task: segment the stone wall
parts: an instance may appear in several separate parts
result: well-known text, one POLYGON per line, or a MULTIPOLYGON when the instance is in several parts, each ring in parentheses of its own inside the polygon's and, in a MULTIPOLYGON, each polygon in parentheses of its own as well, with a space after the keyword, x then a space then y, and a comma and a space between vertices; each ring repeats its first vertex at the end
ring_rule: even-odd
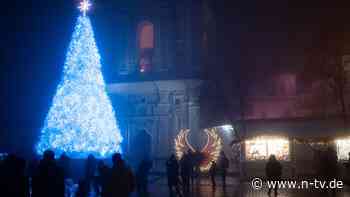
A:
MULTIPOLYGON (((199 110, 199 88, 202 81, 196 80, 171 80, 167 81, 152 81, 124 83, 116 83, 108 85, 108 91, 111 98, 124 139, 124 154, 132 160, 138 158, 133 158, 133 154, 134 150, 145 148, 143 144, 135 144, 135 139, 142 130, 146 131, 150 138, 150 156, 156 160, 163 161, 174 151, 174 140, 180 129, 187 128, 191 129, 192 133, 195 134, 199 132, 199 121, 200 117, 199 110)), ((194 136, 192 140, 197 140, 194 136)))

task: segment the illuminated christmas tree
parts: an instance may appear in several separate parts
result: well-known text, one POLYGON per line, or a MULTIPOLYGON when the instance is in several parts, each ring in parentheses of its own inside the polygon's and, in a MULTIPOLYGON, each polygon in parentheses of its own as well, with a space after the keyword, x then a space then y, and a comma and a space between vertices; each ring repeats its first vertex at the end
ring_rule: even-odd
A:
POLYGON ((47 115, 36 150, 40 155, 47 149, 53 150, 58 155, 64 152, 69 156, 75 158, 81 158, 91 154, 97 157, 102 158, 110 155, 116 152, 121 152, 120 146, 122 139, 111 103, 107 95, 105 84, 101 71, 101 66, 99 53, 96 45, 90 20, 85 14, 90 5, 88 1, 84 0, 79 7, 84 14, 78 18, 68 51, 64 67, 62 80, 59 85, 51 107, 47 115))

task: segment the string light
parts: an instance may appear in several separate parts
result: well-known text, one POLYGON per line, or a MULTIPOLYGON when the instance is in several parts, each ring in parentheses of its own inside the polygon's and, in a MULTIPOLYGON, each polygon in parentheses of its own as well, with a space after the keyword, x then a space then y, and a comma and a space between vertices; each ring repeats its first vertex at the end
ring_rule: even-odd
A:
POLYGON ((200 170, 203 171, 207 171, 211 168, 212 164, 212 162, 217 162, 220 156, 220 155, 222 148, 222 141, 218 134, 217 135, 217 130, 214 128, 210 129, 206 129, 205 132, 207 135, 207 142, 205 146, 202 150, 201 152, 204 154, 205 158, 200 167, 200 170))
POLYGON ((93 154, 97 157, 105 157, 117 152, 121 152, 120 144, 122 141, 122 137, 116 121, 115 114, 110 101, 107 95, 105 85, 101 71, 101 66, 99 53, 95 42, 91 23, 88 17, 84 16, 79 16, 68 51, 64 67, 62 80, 59 85, 51 107, 47 115, 36 150, 40 155, 47 149, 53 150, 56 154, 60 154, 64 152, 70 157, 79 158, 85 157, 89 154, 93 154))
MULTIPOLYGON (((204 172, 209 170, 211 166, 213 161, 216 163, 220 155, 220 153, 222 149, 222 141, 218 134, 217 135, 217 130, 213 128, 214 129, 208 129, 204 130, 207 136, 207 142, 200 152, 204 157, 200 164, 200 170, 204 172)), ((188 139, 188 135, 190 131, 189 129, 184 129, 179 132, 179 133, 175 139, 175 152, 176 156, 180 161, 186 151, 191 150, 192 152, 196 152, 192 145, 189 143, 188 139)))

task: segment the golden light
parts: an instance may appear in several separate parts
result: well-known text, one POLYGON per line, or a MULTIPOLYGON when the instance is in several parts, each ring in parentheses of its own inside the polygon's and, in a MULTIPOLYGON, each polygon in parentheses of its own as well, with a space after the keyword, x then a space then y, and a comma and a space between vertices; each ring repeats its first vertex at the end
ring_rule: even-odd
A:
MULTIPOLYGON (((213 128, 214 129, 205 129, 204 131, 207 135, 207 142, 200 152, 204 157, 203 162, 202 160, 199 167, 201 171, 207 171, 209 170, 211 166, 213 161, 216 163, 220 155, 220 153, 222 149, 222 141, 218 134, 217 135, 217 130, 213 128)), ((190 131, 189 129, 184 129, 179 132, 179 133, 175 139, 175 153, 178 160, 180 160, 187 151, 190 150, 193 152, 197 152, 196 151, 189 142, 188 139, 188 135, 190 131)))
POLYGON ((188 143, 187 138, 188 135, 190 130, 188 129, 182 129, 179 133, 175 139, 175 153, 178 160, 180 160, 186 151, 190 149, 192 151, 194 151, 194 148, 188 143))
POLYGON ((208 138, 206 145, 204 147, 201 152, 205 155, 205 159, 202 163, 200 167, 200 170, 203 171, 207 171, 211 168, 212 164, 212 162, 217 162, 220 156, 220 153, 222 149, 222 141, 218 134, 217 135, 217 130, 214 128, 210 129, 206 129, 205 132, 207 134, 208 138))
POLYGON ((272 136, 259 136, 261 137, 257 137, 250 140, 245 140, 246 158, 248 160, 264 160, 268 159, 271 154, 275 155, 277 159, 282 160, 289 160, 289 140, 282 137, 272 136))

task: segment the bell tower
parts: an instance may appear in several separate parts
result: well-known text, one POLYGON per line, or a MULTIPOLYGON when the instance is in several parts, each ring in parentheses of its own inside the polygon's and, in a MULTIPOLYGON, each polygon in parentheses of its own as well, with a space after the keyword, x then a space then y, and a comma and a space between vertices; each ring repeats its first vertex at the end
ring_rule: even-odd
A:
POLYGON ((119 120, 126 144, 125 153, 132 155, 137 152, 139 147, 132 144, 139 144, 137 140, 141 132, 147 134, 150 147, 150 156, 160 158, 155 168, 159 165, 159 170, 164 166, 164 161, 174 150, 174 139, 181 129, 189 129, 191 133, 190 139, 193 144, 199 145, 202 132, 200 125, 201 114, 200 97, 200 91, 203 81, 200 80, 199 76, 207 55, 203 55, 206 50, 205 48, 209 33, 205 33, 207 28, 206 15, 208 8, 205 3, 208 0, 150 0, 138 1, 134 0, 135 5, 127 8, 125 20, 123 41, 125 46, 124 55, 118 68, 118 74, 115 78, 117 82, 109 84, 108 90, 116 106, 119 110, 119 120))
POLYGON ((191 0, 187 1, 183 0, 172 1, 153 1, 152 2, 144 1, 138 6, 132 9, 128 18, 128 27, 127 27, 125 56, 118 69, 118 74, 126 76, 131 75, 138 75, 142 76, 151 75, 154 77, 165 78, 168 76, 173 79, 185 77, 198 76, 200 70, 203 39, 203 4, 202 0, 191 0))

